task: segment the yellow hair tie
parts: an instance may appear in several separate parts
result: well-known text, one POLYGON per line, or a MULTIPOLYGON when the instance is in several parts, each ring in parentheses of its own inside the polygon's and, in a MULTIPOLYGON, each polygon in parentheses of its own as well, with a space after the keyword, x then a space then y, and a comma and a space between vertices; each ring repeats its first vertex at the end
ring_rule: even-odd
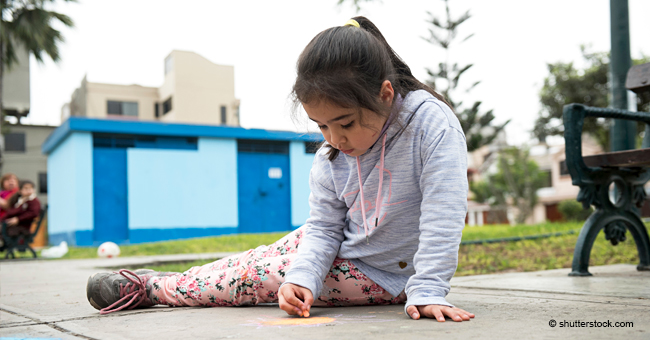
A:
POLYGON ((359 23, 355 20, 353 19, 351 19, 347 21, 343 26, 354 26, 358 28, 360 28, 360 27, 359 23))

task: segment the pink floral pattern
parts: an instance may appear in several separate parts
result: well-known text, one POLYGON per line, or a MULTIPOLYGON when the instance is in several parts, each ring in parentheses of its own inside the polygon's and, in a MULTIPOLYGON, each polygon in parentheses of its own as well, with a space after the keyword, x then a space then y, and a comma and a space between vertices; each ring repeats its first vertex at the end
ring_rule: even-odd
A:
MULTIPOLYGON (((172 306, 233 306, 254 305, 262 302, 273 303, 278 301, 277 293, 291 264, 296 257, 304 232, 304 226, 292 232, 273 244, 221 259, 212 263, 190 269, 183 273, 165 277, 155 277, 151 279, 152 289, 151 299, 156 303, 172 306)), ((406 299, 403 295, 394 298, 355 267, 349 260, 336 258, 324 282, 324 295, 315 300, 314 306, 335 306, 381 304, 404 303, 406 299)))

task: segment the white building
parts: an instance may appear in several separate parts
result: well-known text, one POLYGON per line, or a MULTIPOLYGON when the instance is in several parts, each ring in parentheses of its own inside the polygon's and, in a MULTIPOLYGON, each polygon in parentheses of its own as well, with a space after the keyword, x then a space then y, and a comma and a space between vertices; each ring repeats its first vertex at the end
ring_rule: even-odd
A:
POLYGON ((160 87, 146 87, 138 85, 123 85, 96 83, 89 82, 84 77, 80 87, 75 90, 71 97, 71 101, 61 109, 61 120, 65 121, 69 116, 96 118, 124 119, 217 125, 239 126, 239 100, 234 97, 234 67, 215 64, 194 52, 173 50, 165 60, 165 81, 160 87))

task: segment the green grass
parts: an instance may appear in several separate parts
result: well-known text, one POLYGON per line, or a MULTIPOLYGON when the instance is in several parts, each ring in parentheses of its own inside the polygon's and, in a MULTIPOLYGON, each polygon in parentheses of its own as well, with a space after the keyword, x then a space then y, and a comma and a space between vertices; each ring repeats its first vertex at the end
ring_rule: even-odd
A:
MULTIPOLYGON (((545 270, 571 267, 575 245, 579 234, 575 234, 532 240, 527 240, 515 242, 504 242, 488 244, 462 245, 459 250, 459 262, 456 276, 462 276, 503 272, 515 272, 545 270)), ((463 232, 463 241, 472 240, 554 233, 572 230, 579 231, 583 223, 574 222, 572 223, 548 223, 530 226, 522 225, 512 227, 503 225, 476 227, 466 227, 463 232)), ((629 232, 626 234, 627 240, 613 247, 606 239, 602 231, 598 236, 592 248, 590 259, 590 266, 612 264, 627 263, 638 264, 639 259, 635 244, 629 232)))
MULTIPOLYGON (((224 236, 160 242, 120 246, 121 257, 152 255, 185 254, 196 253, 231 252, 245 251, 263 244, 271 244, 287 234, 282 232, 280 233, 246 234, 228 235, 224 236)), ((70 247, 68 253, 61 259, 70 259, 97 258, 97 247, 70 247)))
POLYGON ((474 226, 472 227, 468 226, 464 227, 462 241, 468 241, 486 239, 491 239, 512 237, 533 235, 554 233, 563 232, 574 230, 578 232, 582 226, 582 223, 574 222, 567 223, 548 223, 533 225, 519 225, 515 226, 505 225, 496 225, 474 226))
MULTIPOLYGON (((217 259, 211 261, 209 260, 199 260, 180 263, 169 263, 157 265, 147 266, 147 268, 163 272, 183 272, 193 267, 197 266, 201 266, 212 262, 217 259)), ((131 269, 137 269, 136 267, 131 269)))
MULTIPOLYGON (((525 241, 487 244, 461 245, 459 252, 459 265, 456 275, 461 276, 501 272, 530 271, 564 268, 570 268, 574 249, 578 237, 576 234, 525 241)), ((133 245, 120 247, 122 257, 130 256, 244 251, 265 244, 272 244, 287 233, 270 233, 268 234, 245 234, 133 245)), ((520 225, 516 226, 502 225, 494 225, 478 227, 465 227, 463 234, 464 241, 522 236, 562 232, 581 229, 582 223, 546 223, 537 225, 520 225)), ((598 265, 622 263, 638 264, 638 256, 632 236, 627 232, 628 240, 616 246, 610 244, 600 232, 591 253, 590 265, 598 265)), ((202 260, 184 263, 170 263, 149 267, 156 270, 182 272, 194 266, 206 264, 211 261, 202 260)), ((96 247, 71 247, 69 253, 62 259, 97 258, 96 247)))

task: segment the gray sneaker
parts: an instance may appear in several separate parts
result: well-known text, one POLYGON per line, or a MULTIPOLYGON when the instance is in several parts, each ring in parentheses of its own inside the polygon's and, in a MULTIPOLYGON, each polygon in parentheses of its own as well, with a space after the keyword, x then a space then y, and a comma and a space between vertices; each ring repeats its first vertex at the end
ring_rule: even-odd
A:
POLYGON ((168 276, 176 273, 164 273, 158 272, 148 269, 141 269, 133 271, 122 269, 117 272, 109 273, 98 273, 89 277, 87 284, 87 296, 88 300, 93 307, 99 310, 102 315, 125 309, 130 309, 148 307, 155 305, 149 297, 151 292, 151 286, 147 283, 151 277, 158 276, 168 276))

